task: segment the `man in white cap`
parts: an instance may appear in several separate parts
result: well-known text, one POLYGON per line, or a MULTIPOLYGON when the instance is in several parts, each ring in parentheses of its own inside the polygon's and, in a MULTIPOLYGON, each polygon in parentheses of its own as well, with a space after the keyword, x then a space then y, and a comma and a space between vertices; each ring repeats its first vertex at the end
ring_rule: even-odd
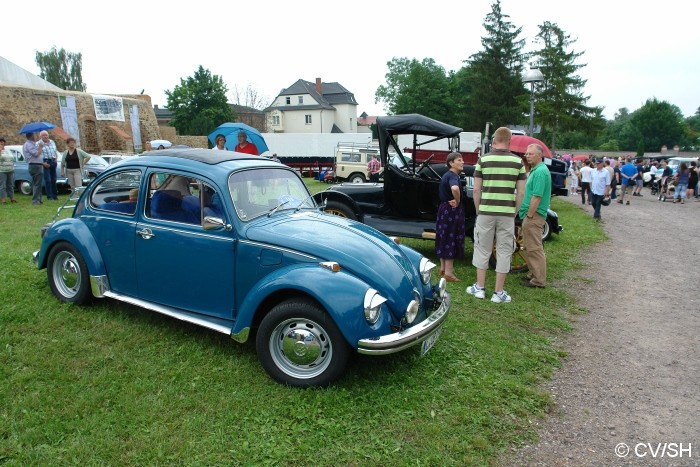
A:
POLYGON ((600 212, 603 199, 609 196, 609 194, 611 179, 609 171, 605 169, 603 158, 601 158, 596 161, 596 168, 591 175, 591 181, 592 205, 594 209, 593 217, 597 221, 601 221, 601 214, 600 212))

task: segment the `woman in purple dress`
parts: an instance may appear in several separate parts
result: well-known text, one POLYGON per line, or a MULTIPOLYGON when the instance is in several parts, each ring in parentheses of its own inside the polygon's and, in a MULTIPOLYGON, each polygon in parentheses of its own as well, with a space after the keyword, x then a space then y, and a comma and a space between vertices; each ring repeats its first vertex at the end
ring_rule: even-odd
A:
POLYGON ((440 274, 449 282, 460 282, 454 271, 454 260, 464 258, 465 216, 461 198, 462 193, 459 175, 463 169, 464 163, 461 154, 457 152, 452 152, 447 156, 446 164, 449 170, 441 178, 439 189, 440 202, 436 222, 436 254, 440 261, 440 274))

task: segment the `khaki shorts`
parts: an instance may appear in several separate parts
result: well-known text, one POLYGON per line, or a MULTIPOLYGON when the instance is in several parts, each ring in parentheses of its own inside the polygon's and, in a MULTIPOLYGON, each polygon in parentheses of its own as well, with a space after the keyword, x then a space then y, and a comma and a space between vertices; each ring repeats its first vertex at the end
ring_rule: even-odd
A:
POLYGON ((628 185, 623 184, 622 187, 622 194, 625 195, 632 192, 636 187, 636 183, 635 185, 634 182, 628 185))
POLYGON ((483 215, 478 215, 474 229, 474 248, 472 264, 479 269, 488 269, 489 264, 489 260, 493 251, 494 241, 496 245, 496 260, 497 258, 496 272, 503 273, 509 273, 511 266, 511 262, 515 244, 514 231, 514 216, 507 216, 483 215))

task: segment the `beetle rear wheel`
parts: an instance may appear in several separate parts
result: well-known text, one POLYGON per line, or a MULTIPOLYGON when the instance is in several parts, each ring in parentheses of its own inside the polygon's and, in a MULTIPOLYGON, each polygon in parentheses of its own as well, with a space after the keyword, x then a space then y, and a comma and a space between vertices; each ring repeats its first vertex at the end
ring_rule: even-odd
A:
POLYGON ((349 347, 334 322, 327 313, 311 300, 293 299, 278 304, 262 319, 256 338, 256 349, 263 366, 270 376, 278 382, 298 387, 325 386, 336 380, 343 372, 349 358, 349 347))

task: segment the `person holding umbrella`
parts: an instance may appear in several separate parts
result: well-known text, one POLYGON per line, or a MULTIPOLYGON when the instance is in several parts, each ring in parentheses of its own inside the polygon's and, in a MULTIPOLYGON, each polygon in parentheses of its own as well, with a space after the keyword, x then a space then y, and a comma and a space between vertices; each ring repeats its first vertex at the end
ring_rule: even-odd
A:
POLYGON ((23 146, 23 153, 25 160, 28 164, 28 172, 32 179, 32 205, 38 205, 42 204, 42 188, 44 176, 43 173, 43 162, 42 157, 38 154, 38 150, 36 144, 36 133, 26 133, 26 140, 23 146))
POLYGON ((40 131, 40 139, 37 143, 37 148, 38 154, 43 160, 43 175, 46 194, 48 200, 58 200, 57 191, 56 180, 57 156, 58 152, 54 141, 50 139, 47 130, 40 131))
POLYGON ((247 136, 246 132, 242 130, 238 132, 238 144, 235 146, 234 151, 247 154, 255 155, 259 155, 258 149, 257 149, 256 145, 247 141, 247 136))

